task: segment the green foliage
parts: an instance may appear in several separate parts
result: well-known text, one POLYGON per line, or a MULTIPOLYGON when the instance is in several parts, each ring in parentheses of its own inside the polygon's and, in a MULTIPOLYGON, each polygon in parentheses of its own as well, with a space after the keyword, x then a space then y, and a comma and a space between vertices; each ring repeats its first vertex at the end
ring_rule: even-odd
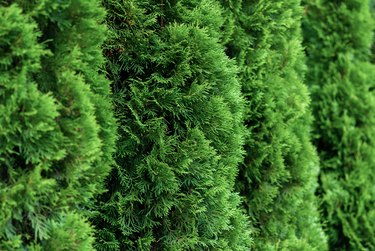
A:
POLYGON ((228 55, 236 59, 241 68, 240 77, 242 84, 242 89, 247 101, 245 122, 248 132, 245 144, 246 156, 237 181, 237 186, 244 198, 244 204, 254 228, 254 250, 326 250, 326 240, 320 225, 314 193, 318 171, 318 163, 315 151, 310 142, 310 130, 311 116, 309 112, 309 97, 307 89, 303 82, 305 69, 300 30, 302 11, 299 0, 255 1, 222 1, 222 3, 228 13, 226 22, 230 28, 226 33, 233 33, 226 43, 228 55))
POLYGON ((0 14, 1 18, 0 33, 0 180, 0 250, 92 250, 92 228, 84 219, 86 208, 89 204, 89 199, 103 190, 103 180, 110 170, 115 138, 114 120, 108 98, 109 86, 104 76, 98 73, 99 65, 105 63, 99 47, 105 38, 105 27, 97 22, 104 17, 104 12, 97 1, 74 0, 70 1, 19 1, 0 1, 0 14))
POLYGON ((157 1, 133 0, 125 1, 105 0, 104 5, 108 11, 107 24, 110 29, 110 35, 104 48, 108 59, 107 68, 108 76, 113 82, 115 109, 119 124, 118 150, 116 154, 117 166, 108 182, 108 191, 98 202, 98 211, 93 220, 98 230, 96 248, 100 250, 247 250, 250 241, 246 218, 239 209, 239 196, 232 191, 238 164, 241 160, 244 129, 242 125, 244 103, 240 93, 240 86, 236 77, 237 69, 233 61, 227 58, 219 41, 223 19, 220 7, 215 1, 157 1))
MULTIPOLYGON (((375 25, 373 25, 372 31, 373 35, 372 52, 372 62, 374 65, 375 61, 375 25)), ((370 0, 370 11, 372 15, 373 22, 375 22, 375 0, 370 0)))
POLYGON ((316 119, 314 124, 315 140, 321 160, 320 186, 318 191, 323 200, 322 205, 327 233, 331 250, 375 250, 375 191, 374 187, 375 177, 375 98, 374 90, 375 68, 369 63, 374 23, 370 13, 368 1, 356 0, 334 1, 327 1, 305 0, 305 5, 306 16, 304 24, 304 32, 309 68, 307 78, 311 88, 313 103, 313 109, 316 119))
POLYGON ((61 216, 54 221, 50 222, 50 232, 51 238, 48 239, 45 244, 44 250, 57 250, 61 251, 80 250, 93 250, 92 246, 93 246, 94 239, 92 235, 92 230, 90 226, 83 220, 81 215, 69 213, 61 216))

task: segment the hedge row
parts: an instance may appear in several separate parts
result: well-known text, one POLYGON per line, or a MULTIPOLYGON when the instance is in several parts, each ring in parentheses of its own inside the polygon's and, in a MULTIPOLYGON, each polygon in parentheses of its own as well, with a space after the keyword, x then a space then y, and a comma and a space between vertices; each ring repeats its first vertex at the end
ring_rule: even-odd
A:
POLYGON ((375 69, 372 60, 374 17, 370 11, 374 5, 374 0, 347 0, 339 1, 317 0, 180 0, 91 0, 31 0, 0 0, 0 250, 286 250, 375 250, 375 84, 375 69))

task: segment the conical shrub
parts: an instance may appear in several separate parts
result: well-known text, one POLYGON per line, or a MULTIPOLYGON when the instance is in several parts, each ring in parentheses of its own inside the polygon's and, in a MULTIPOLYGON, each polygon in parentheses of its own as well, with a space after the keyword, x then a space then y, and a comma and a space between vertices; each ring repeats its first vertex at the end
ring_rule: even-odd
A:
POLYGON ((108 61, 106 68, 113 85, 116 114, 119 124, 118 150, 116 154, 117 167, 108 181, 108 191, 98 202, 98 214, 93 220, 98 230, 96 246, 98 250, 246 250, 250 241, 246 219, 238 207, 240 201, 238 195, 232 192, 238 163, 242 159, 243 128, 242 124, 243 100, 236 76, 237 70, 235 63, 225 56, 224 49, 219 43, 222 18, 219 4, 214 1, 146 1, 142 0, 120 1, 108 0, 103 2, 108 12, 107 23, 111 35, 104 46, 108 61))
POLYGON ((326 232, 329 238, 330 250, 375 250, 375 191, 374 187, 375 177, 375 99, 374 89, 375 67, 369 62, 373 36, 372 32, 374 25, 369 9, 369 2, 357 0, 333 1, 320 1, 304 0, 306 15, 303 28, 309 68, 307 78, 312 94, 312 105, 315 117, 314 127, 315 141, 321 160, 321 172, 319 176, 320 184, 318 192, 322 199, 323 220, 326 226, 326 232))
POLYGON ((248 132, 245 143, 246 155, 237 180, 237 187, 244 199, 244 204, 254 229, 254 250, 327 250, 326 241, 320 225, 314 190, 317 186, 318 162, 315 150, 311 145, 310 134, 311 117, 309 107, 309 94, 303 81, 305 68, 300 27, 301 23, 302 11, 299 0, 279 1, 221 1, 228 14, 226 22, 228 34, 233 33, 226 42, 227 54, 236 59, 240 67, 240 79, 246 100, 245 124, 248 132))
POLYGON ((112 162, 111 155, 114 150, 115 135, 114 120, 109 99, 109 85, 103 74, 99 74, 99 65, 104 62, 99 47, 105 38, 105 27, 97 22, 105 15, 103 9, 98 5, 98 1, 46 1, 1 1, 0 6, 1 23, 0 28, 0 200, 0 250, 93 250, 93 230, 85 217, 90 198, 103 190, 103 178, 109 173, 112 162))

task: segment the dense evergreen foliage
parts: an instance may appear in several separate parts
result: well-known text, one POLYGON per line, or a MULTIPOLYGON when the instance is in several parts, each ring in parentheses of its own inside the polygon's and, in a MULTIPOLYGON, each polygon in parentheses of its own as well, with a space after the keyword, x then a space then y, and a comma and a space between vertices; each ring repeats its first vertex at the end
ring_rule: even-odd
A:
MULTIPOLYGON (((373 37, 372 48, 372 63, 375 64, 375 25, 373 25, 372 28, 373 37)), ((372 19, 375 24, 375 0, 370 0, 370 11, 372 15, 372 19)))
POLYGON ((111 34, 105 45, 105 52, 108 58, 107 71, 113 85, 115 107, 119 125, 118 151, 116 155, 117 166, 108 182, 108 193, 102 196, 97 215, 93 220, 98 229, 97 246, 98 250, 248 250, 250 240, 247 220, 239 209, 239 196, 233 192, 234 182, 238 164, 241 160, 244 129, 242 125, 244 103, 236 76, 237 70, 235 63, 225 56, 224 49, 219 43, 222 20, 220 6, 217 2, 209 0, 197 1, 186 0, 165 2, 148 0, 115 1, 108 0, 103 2, 108 11, 107 21, 111 34))
POLYGON ((375 250, 375 95, 374 91, 375 83, 375 67, 369 63, 373 26, 368 1, 356 0, 334 1, 324 1, 306 0, 306 19, 304 23, 304 32, 306 43, 309 70, 307 78, 312 92, 314 114, 316 118, 315 123, 316 144, 320 155, 322 168, 320 176, 320 185, 319 192, 323 200, 324 220, 331 250, 375 250))
POLYGON ((197 250, 326 251, 372 251, 375 247, 375 0, 71 0, 0 0, 0 250, 58 251, 113 250, 197 250))
POLYGON ((246 98, 246 126, 249 133, 245 143, 246 157, 237 181, 238 188, 245 199, 244 203, 254 227, 254 250, 326 250, 326 241, 319 222, 316 200, 313 193, 317 184, 316 179, 318 168, 316 153, 310 142, 310 131, 311 116, 309 110, 309 98, 307 89, 303 82, 305 69, 300 30, 302 11, 299 0, 258 1, 221 1, 227 12, 227 27, 232 27, 232 39, 226 42, 228 55, 235 57, 241 68, 240 77, 243 92, 246 98))
POLYGON ((65 1, 43 0, 39 1, 4 1, 0 2, 0 137, 0 250, 93 250, 93 229, 86 220, 85 213, 89 199, 95 194, 103 190, 103 177, 110 172, 112 154, 114 150, 115 134, 114 121, 109 100, 109 85, 104 76, 98 73, 99 66, 104 63, 100 46, 105 38, 105 27, 97 22, 104 17, 104 10, 99 5, 98 1, 77 0, 65 1))

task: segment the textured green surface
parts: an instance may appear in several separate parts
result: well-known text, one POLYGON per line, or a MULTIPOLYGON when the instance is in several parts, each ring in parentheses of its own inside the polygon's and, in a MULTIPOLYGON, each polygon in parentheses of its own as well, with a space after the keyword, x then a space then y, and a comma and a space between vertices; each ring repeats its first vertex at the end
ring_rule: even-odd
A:
POLYGON ((100 212, 94 220, 99 230, 97 236, 97 249, 105 250, 247 250, 250 241, 247 220, 238 208, 239 196, 232 192, 238 163, 242 157, 243 130, 242 121, 244 103, 236 76, 237 70, 234 63, 225 56, 224 49, 219 43, 222 18, 219 6, 215 1, 173 1, 167 2, 157 1, 134 0, 130 1, 103 1, 108 12, 107 23, 110 29, 110 36, 104 49, 108 59, 107 69, 109 78, 113 81, 114 98, 119 126, 118 150, 116 154, 117 166, 108 182, 108 193, 101 198, 100 212))
POLYGON ((315 141, 321 160, 320 186, 318 191, 323 200, 322 206, 327 233, 331 250, 375 250, 375 98, 374 90, 375 84, 375 67, 369 63, 374 23, 370 14, 368 1, 358 0, 332 1, 324 1, 306 0, 304 30, 309 69, 307 79, 311 89, 315 119, 314 130, 316 136, 315 141))
POLYGON ((232 29, 232 36, 226 41, 227 53, 236 59, 240 67, 240 78, 243 93, 246 98, 246 115, 245 123, 248 133, 245 143, 246 156, 237 181, 237 187, 245 199, 245 206, 254 229, 253 237, 255 250, 326 250, 326 240, 320 225, 314 190, 317 185, 318 162, 315 151, 310 142, 310 129, 311 117, 309 109, 309 97, 307 89, 303 82, 305 69, 300 30, 302 11, 299 0, 277 1, 221 1, 227 10, 226 21, 228 35, 232 29))
POLYGON ((105 175, 109 173, 115 138, 114 120, 108 98, 109 86, 103 75, 98 74, 99 65, 104 63, 99 47, 105 38, 105 28, 97 22, 104 17, 104 10, 98 6, 98 1, 49 1, 35 1, 0 1, 0 115, 0 250, 92 250, 93 230, 84 217, 89 198, 103 190, 102 182, 105 175))

